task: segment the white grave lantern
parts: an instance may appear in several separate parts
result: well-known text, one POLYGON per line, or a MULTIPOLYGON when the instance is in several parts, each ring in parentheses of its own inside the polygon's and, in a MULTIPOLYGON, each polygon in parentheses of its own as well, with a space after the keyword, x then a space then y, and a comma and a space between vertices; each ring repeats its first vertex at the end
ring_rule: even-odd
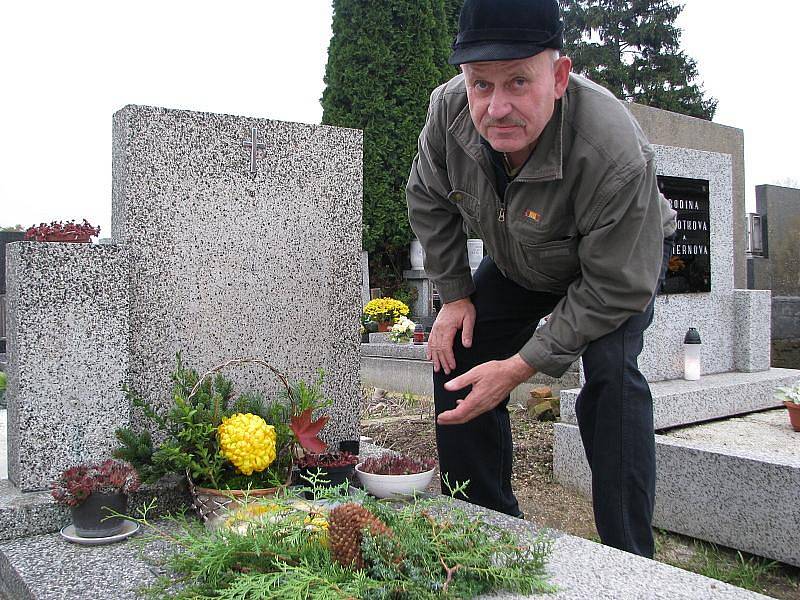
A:
POLYGON ((692 381, 700 379, 701 373, 701 341, 699 333, 696 328, 690 327, 685 336, 684 343, 684 379, 692 381))

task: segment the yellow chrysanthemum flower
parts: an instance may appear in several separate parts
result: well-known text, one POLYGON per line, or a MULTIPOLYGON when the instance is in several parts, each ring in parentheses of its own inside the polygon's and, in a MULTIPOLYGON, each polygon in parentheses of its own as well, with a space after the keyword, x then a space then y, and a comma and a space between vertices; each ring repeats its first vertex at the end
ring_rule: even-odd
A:
POLYGON ((268 424, 259 415, 238 413, 224 419, 218 430, 219 442, 223 454, 236 468, 241 473, 248 476, 255 472, 260 472, 267 468, 276 458, 276 435, 274 427, 268 424))
POLYGON ((406 304, 398 300, 388 297, 384 297, 371 300, 366 304, 363 310, 363 314, 371 320, 378 322, 387 321, 394 323, 402 316, 407 316, 410 310, 406 304))

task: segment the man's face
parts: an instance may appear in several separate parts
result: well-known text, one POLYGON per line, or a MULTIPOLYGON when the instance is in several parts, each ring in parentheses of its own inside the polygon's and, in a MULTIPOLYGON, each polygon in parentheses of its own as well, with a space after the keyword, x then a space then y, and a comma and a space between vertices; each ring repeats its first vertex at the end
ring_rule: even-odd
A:
POLYGON ((544 51, 532 57, 517 60, 470 63, 461 66, 464 73, 471 117, 476 128, 495 150, 523 158, 527 158, 554 112, 555 101, 563 95, 567 85, 571 62, 566 56, 554 60, 552 52, 544 51))

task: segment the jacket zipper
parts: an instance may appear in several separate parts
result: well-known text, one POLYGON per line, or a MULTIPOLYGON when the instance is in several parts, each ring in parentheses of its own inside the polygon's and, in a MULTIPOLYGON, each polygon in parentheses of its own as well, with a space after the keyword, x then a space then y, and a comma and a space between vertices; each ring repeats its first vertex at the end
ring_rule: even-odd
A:
POLYGON ((498 221, 501 223, 505 223, 507 202, 506 198, 509 187, 515 182, 511 181, 506 185, 502 198, 500 196, 500 204, 498 214, 498 221))

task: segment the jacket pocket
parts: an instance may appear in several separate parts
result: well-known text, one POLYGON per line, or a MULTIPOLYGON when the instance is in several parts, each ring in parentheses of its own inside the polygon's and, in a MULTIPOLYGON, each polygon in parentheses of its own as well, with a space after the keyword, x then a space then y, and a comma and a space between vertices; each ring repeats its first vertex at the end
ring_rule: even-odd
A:
POLYGON ((447 197, 459 210, 462 216, 464 227, 464 232, 469 236, 471 232, 475 232, 479 236, 481 236, 480 218, 481 208, 480 200, 472 194, 457 189, 451 191, 447 197))
POLYGON ((580 274, 580 265, 578 253, 579 236, 571 236, 566 238, 542 243, 536 243, 518 242, 521 261, 524 268, 525 274, 532 284, 541 283, 546 285, 553 291, 563 292, 580 274))
POLYGON ((452 190, 447 197, 459 210, 464 215, 472 219, 477 220, 479 219, 480 211, 480 202, 478 198, 461 190, 452 190))

